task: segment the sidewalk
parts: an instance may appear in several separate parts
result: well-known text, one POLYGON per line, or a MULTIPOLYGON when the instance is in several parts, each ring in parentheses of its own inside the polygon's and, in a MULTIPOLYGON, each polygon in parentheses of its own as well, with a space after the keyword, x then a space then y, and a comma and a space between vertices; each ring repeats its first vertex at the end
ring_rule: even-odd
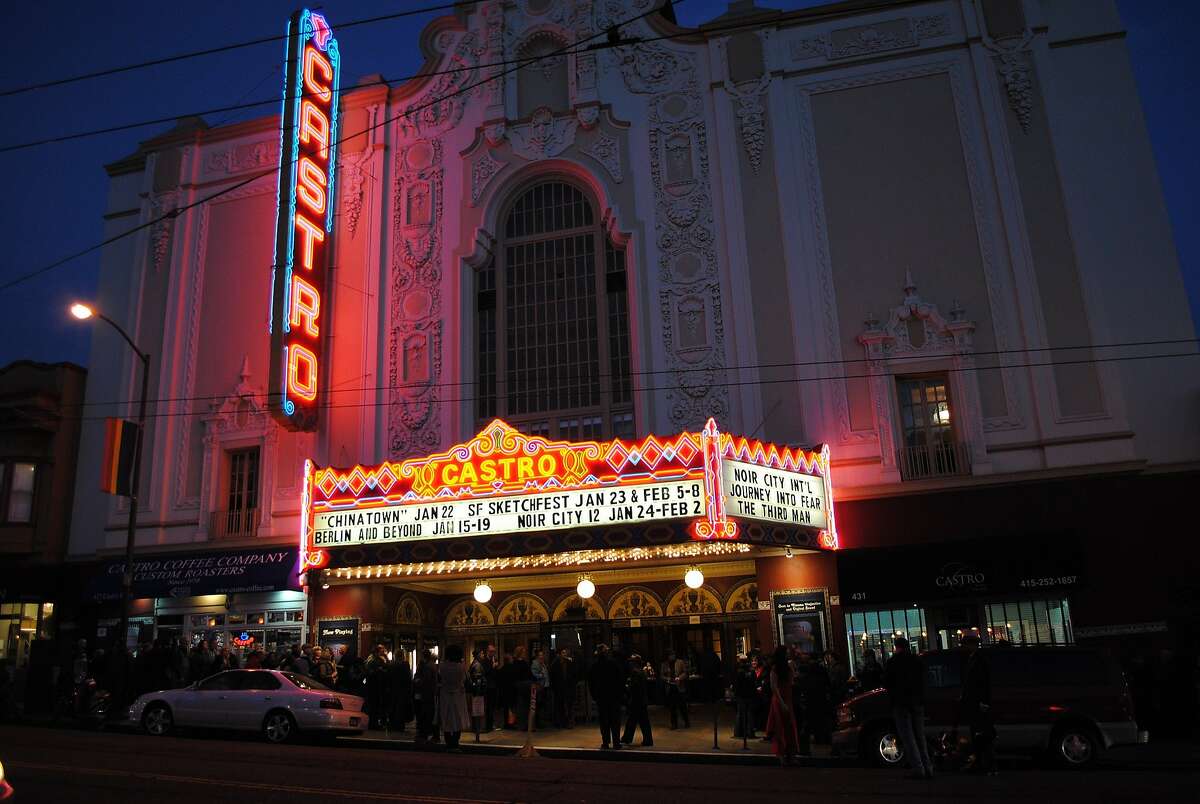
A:
MULTIPOLYGON (((745 750, 742 739, 733 739, 734 712, 730 707, 722 706, 717 731, 717 749, 713 747, 712 708, 692 705, 690 728, 670 729, 668 713, 663 707, 650 707, 653 747, 642 747, 640 731, 635 732, 633 743, 617 751, 600 749, 600 735, 597 723, 580 724, 570 729, 545 728, 531 733, 534 746, 543 756, 598 759, 625 759, 767 765, 778 764, 769 742, 757 738, 746 741, 745 750)), ((527 734, 512 728, 481 733, 477 743, 474 733, 463 733, 460 746, 464 752, 512 754, 526 744, 527 734)), ((422 749, 414 741, 415 729, 411 722, 405 732, 370 730, 361 736, 339 738, 346 743, 405 749, 422 749)), ((800 758, 807 765, 845 765, 849 760, 832 758, 828 746, 813 746, 812 756, 800 758)), ((442 750, 440 744, 434 744, 430 750, 442 750)))

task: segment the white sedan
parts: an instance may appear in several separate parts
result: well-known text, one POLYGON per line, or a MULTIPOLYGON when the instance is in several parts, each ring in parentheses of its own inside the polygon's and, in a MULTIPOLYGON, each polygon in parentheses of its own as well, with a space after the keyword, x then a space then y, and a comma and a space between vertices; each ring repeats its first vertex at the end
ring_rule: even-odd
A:
POLYGON ((360 734, 367 724, 362 698, 334 691, 309 677, 290 672, 269 670, 232 670, 219 673, 185 688, 148 693, 139 697, 130 707, 128 719, 141 725, 147 733, 157 736, 168 734, 176 726, 258 731, 270 742, 281 743, 290 739, 299 731, 329 734, 360 734))

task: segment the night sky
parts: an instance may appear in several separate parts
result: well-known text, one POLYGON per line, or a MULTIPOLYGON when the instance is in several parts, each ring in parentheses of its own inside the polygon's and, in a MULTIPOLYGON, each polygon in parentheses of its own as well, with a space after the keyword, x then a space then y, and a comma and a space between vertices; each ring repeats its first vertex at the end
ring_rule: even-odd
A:
MULTIPOLYGON (((105 68, 282 33, 295 2, 214 0, 203 3, 113 2, 102 4, 41 0, 9 6, 8 58, 0 66, 0 90, 105 68)), ((264 105, 238 114, 208 115, 210 125, 277 113, 283 42, 270 43, 0 99, 0 147, 59 135, 258 100, 264 105)), ((1194 320, 1200 310, 1200 234, 1196 227, 1200 168, 1194 146, 1200 110, 1200 56, 1193 40, 1200 27, 1200 3, 1193 0, 1121 0, 1118 4, 1129 34, 1127 41, 1188 287, 1194 320)), ((0 154, 7 192, 0 201, 1 230, 10 246, 0 259, 0 283, 44 266, 100 240, 108 179, 102 166, 134 152, 137 143, 171 127, 159 125, 0 154)), ((74 321, 65 312, 70 300, 90 298, 96 286, 99 256, 94 252, 19 286, 0 291, 0 366, 17 359, 88 362, 90 327, 74 321)), ((383 73, 388 80, 411 74, 422 64, 417 44, 420 29, 440 12, 338 30, 340 22, 442 4, 435 0, 325 0, 322 8, 336 30, 343 54, 342 84, 349 88, 364 74, 383 73)), ((723 13, 723 0, 685 0, 676 8, 681 24, 694 25, 723 13)), ((788 9, 820 4, 810 0, 760 0, 760 5, 788 9)))

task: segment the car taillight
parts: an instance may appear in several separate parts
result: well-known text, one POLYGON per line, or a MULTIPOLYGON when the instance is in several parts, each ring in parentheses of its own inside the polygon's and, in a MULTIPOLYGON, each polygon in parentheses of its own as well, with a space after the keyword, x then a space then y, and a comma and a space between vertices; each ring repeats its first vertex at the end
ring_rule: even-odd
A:
POLYGON ((341 700, 337 698, 327 698, 320 700, 319 707, 325 709, 344 709, 341 700))

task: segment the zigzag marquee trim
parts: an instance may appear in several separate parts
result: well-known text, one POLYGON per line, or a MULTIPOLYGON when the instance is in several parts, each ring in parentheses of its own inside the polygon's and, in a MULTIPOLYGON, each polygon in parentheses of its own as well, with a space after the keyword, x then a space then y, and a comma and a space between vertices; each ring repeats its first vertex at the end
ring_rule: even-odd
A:
POLYGON ((423 539, 494 535, 568 528, 595 529, 655 521, 688 521, 693 540, 738 540, 742 535, 741 521, 759 521, 817 532, 820 547, 837 549, 827 445, 814 452, 721 433, 712 418, 700 433, 684 432, 672 437, 651 435, 636 441, 555 441, 522 433, 496 418, 469 441, 425 457, 345 468, 319 467, 306 460, 301 535, 302 571, 327 565, 329 548, 423 539))

